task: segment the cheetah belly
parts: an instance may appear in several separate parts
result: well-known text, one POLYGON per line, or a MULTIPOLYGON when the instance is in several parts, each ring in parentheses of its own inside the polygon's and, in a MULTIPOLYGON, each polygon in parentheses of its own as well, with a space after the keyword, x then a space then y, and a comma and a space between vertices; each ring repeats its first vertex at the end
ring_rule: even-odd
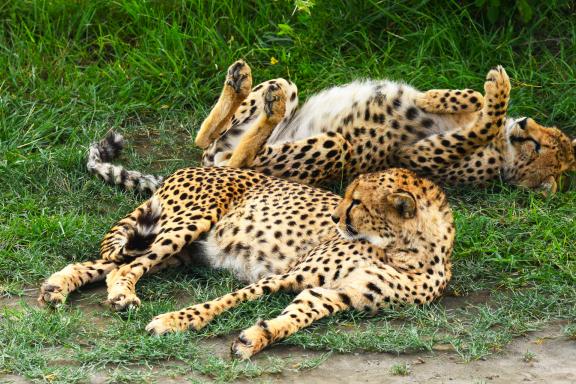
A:
MULTIPOLYGON (((403 128, 405 124, 415 124, 411 121, 403 121, 405 112, 410 107, 415 107, 414 101, 420 92, 416 89, 404 83, 387 80, 363 80, 325 90, 313 96, 300 108, 289 122, 276 128, 268 141, 269 145, 299 140, 330 131, 337 131, 347 117, 351 119, 350 126, 358 129, 359 127, 370 128, 387 131, 389 127, 388 123, 378 123, 366 119, 365 112, 368 106, 372 113, 385 113, 391 109, 386 107, 396 99, 402 107, 392 109, 392 115, 387 117, 398 121, 403 128), (382 98, 383 103, 376 102, 376 98, 382 98)), ((429 114, 421 111, 421 118, 426 117, 434 123, 426 129, 426 135, 444 132, 458 127, 458 122, 451 115, 439 114, 429 114)), ((409 141, 417 141, 418 135, 410 135, 409 141)), ((371 137, 365 135, 367 140, 375 140, 371 137)), ((378 132, 383 135, 387 132, 378 132)))
POLYGON ((243 282, 251 283, 256 281, 273 273, 267 271, 264 265, 252 265, 245 260, 241 255, 233 253, 217 240, 214 232, 211 232, 206 239, 198 242, 201 248, 201 256, 202 262, 212 268, 225 269, 233 273, 236 278, 243 282))
POLYGON ((208 235, 205 239, 198 242, 201 249, 201 262, 213 268, 219 268, 231 271, 237 279, 248 283, 252 283, 270 275, 286 273, 299 261, 300 255, 304 255, 317 244, 321 237, 315 239, 303 240, 290 246, 276 242, 273 233, 266 233, 260 237, 271 240, 256 239, 252 236, 235 236, 229 233, 218 234, 218 224, 208 235))
POLYGON ((356 81, 346 85, 330 88, 315 95, 305 102, 288 124, 275 130, 269 139, 267 144, 275 144, 302 139, 334 129, 342 117, 350 113, 354 105, 363 105, 378 92, 387 94, 395 92, 400 84, 387 80, 367 80, 363 81, 356 81))
POLYGON ((226 213, 214 226, 203 240, 196 242, 202 249, 202 262, 214 268, 223 268, 232 271, 238 279, 247 282, 254 282, 269 275, 286 273, 311 249, 324 240, 336 234, 336 228, 329 217, 339 201, 339 197, 331 193, 299 184, 278 180, 272 184, 248 194, 243 202, 226 213), (294 201, 295 196, 300 197, 294 201))

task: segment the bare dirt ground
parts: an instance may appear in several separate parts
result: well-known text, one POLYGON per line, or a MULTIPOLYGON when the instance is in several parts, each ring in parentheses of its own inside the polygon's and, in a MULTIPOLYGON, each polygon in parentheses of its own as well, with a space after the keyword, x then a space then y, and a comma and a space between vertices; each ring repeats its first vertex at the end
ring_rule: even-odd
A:
POLYGON ((363 353, 350 355, 334 354, 323 364, 313 370, 296 375, 286 374, 273 378, 271 382, 280 383, 310 382, 316 383, 437 383, 576 383, 576 344, 562 336, 560 327, 550 328, 516 340, 502 353, 483 361, 464 363, 453 353, 440 352, 420 354, 396 355, 377 353, 363 353), (391 374, 391 368, 398 364, 408 364, 411 372, 406 376, 399 376, 391 374), (530 362, 523 359, 527 351, 535 355, 530 362))

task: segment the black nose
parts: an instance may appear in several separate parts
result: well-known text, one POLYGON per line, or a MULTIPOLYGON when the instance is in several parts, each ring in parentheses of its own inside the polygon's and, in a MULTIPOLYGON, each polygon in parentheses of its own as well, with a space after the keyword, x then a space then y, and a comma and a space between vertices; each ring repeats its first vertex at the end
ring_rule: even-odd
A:
POLYGON ((335 215, 331 215, 332 222, 333 221, 336 225, 339 221, 339 217, 335 215))

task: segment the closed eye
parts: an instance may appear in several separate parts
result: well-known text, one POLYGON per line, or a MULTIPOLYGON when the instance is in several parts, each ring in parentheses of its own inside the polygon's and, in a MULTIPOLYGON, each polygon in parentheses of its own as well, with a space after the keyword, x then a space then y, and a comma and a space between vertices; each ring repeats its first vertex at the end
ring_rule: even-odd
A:
POLYGON ((540 143, 531 137, 525 137, 515 136, 511 136, 510 138, 510 142, 515 143, 521 143, 525 142, 530 141, 534 144, 536 153, 537 152, 540 152, 541 147, 540 143))
POLYGON ((361 204, 361 201, 357 199, 353 199, 351 205, 353 206, 361 204))

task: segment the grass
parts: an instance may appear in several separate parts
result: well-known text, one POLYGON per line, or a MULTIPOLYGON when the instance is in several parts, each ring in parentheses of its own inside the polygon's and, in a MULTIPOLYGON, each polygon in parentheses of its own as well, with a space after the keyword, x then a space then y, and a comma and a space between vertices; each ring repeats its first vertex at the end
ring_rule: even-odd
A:
POLYGON ((410 375, 411 369, 409 365, 405 363, 398 363, 390 367, 390 372, 392 375, 399 376, 406 376, 410 375))
MULTIPOLYGON (((127 151, 124 162, 131 167, 166 174, 199 158, 192 145, 194 134, 219 94, 225 68, 238 57, 250 61, 257 81, 283 76, 298 83, 303 98, 320 89, 361 77, 385 77, 405 80, 420 88, 481 88, 484 75, 495 64, 504 64, 513 81, 511 113, 530 116, 545 124, 557 126, 576 135, 576 51, 576 15, 569 6, 554 11, 544 8, 526 25, 510 14, 491 24, 477 7, 425 0, 410 6, 390 1, 320 1, 307 12, 295 10, 292 1, 121 1, 9 0, 0 5, 0 225, 0 291, 0 372, 14 373, 39 382, 84 382, 100 371, 112 382, 149 382, 165 375, 198 375, 220 381, 268 375, 298 367, 311 370, 327 357, 295 362, 268 358, 242 364, 217 357, 203 343, 207 338, 235 334, 258 319, 277 315, 291 298, 284 294, 244 305, 224 315, 201 332, 152 338, 142 330, 153 315, 219 295, 241 285, 226 272, 201 270, 171 272, 144 279, 138 290, 144 304, 140 310, 121 317, 98 306, 102 293, 77 296, 71 306, 55 311, 40 309, 26 301, 43 278, 71 262, 95 258, 102 235, 120 217, 131 210, 143 197, 107 186, 85 172, 86 146, 114 127, 136 145, 127 151)), ((576 262, 575 190, 546 199, 532 193, 497 185, 485 190, 449 190, 458 229, 451 294, 465 303, 451 310, 444 301, 427 306, 389 309, 372 318, 352 311, 326 320, 282 342, 311 349, 338 351, 427 351, 446 344, 467 361, 503 351, 511 338, 539 328, 551 321, 565 320, 567 336, 574 337, 576 262)))

